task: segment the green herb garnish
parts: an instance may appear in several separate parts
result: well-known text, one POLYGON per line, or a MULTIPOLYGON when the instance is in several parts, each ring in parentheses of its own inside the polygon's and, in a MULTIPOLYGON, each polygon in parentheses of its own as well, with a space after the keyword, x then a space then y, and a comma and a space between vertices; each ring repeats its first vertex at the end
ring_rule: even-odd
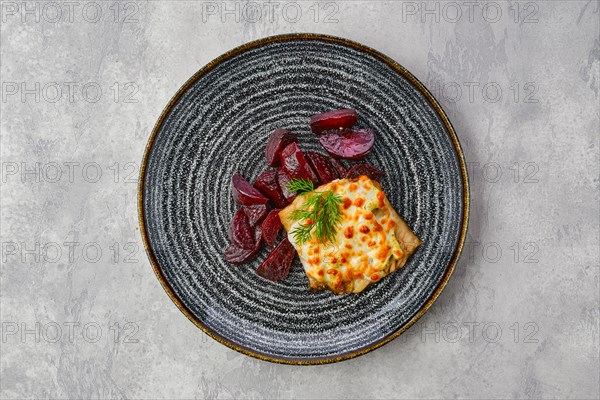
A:
POLYGON ((284 185, 292 192, 296 192, 299 194, 304 194, 310 192, 314 190, 314 185, 312 181, 307 179, 298 179, 294 178, 284 185))
MULTIPOLYGON (((292 232, 295 240, 298 244, 302 244, 311 238, 313 230, 317 239, 323 242, 334 241, 337 226, 341 221, 342 217, 339 207, 342 202, 341 196, 336 195, 332 190, 321 192, 315 192, 306 199, 302 209, 295 210, 291 215, 291 219, 303 221, 292 232)), ((306 194, 314 191, 314 185, 310 180, 302 179, 293 179, 285 185, 291 191, 297 192, 301 194, 306 194)))

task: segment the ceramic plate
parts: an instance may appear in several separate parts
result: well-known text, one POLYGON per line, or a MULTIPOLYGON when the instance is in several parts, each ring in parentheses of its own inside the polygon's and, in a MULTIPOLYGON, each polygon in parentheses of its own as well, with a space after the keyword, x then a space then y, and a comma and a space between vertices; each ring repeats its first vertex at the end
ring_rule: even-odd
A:
POLYGON ((139 210, 142 235, 151 263, 168 295, 191 321, 216 340, 234 349, 265 360, 296 364, 310 364, 337 361, 363 354, 395 338, 419 318, 435 300, 450 277, 464 241, 468 214, 468 183, 462 153, 453 128, 437 102, 416 78, 393 60, 363 45, 334 37, 306 34, 294 34, 267 38, 234 49, 205 66, 180 89, 160 116, 147 147, 142 166, 139 193, 139 210), (264 248, 253 262, 243 265, 229 265, 221 255, 228 243, 227 230, 236 206, 230 192, 230 177, 238 171, 251 181, 265 168, 264 151, 269 132, 281 126, 298 134, 301 149, 323 151, 308 124, 310 115, 338 108, 355 108, 359 115, 358 125, 375 129, 375 145, 367 160, 387 173, 381 183, 392 204, 424 243, 403 268, 357 294, 338 296, 327 291, 316 293, 308 291, 308 281, 297 258, 288 278, 275 284, 256 275, 255 270, 268 254, 264 248))

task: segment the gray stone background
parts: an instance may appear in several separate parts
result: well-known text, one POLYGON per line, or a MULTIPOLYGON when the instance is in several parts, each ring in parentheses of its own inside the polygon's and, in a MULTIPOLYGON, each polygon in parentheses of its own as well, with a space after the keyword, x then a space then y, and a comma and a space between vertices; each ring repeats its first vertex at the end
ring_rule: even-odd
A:
POLYGON ((0 398, 7 399, 34 398, 90 398, 171 399, 194 398, 599 398, 599 84, 600 80, 599 1, 332 1, 226 2, 162 1, 123 2, 94 0, 65 2, 1 1, 1 224, 2 260, 0 294, 1 348, 0 398), (142 247, 136 212, 137 173, 152 126, 172 95, 198 69, 227 50, 253 39, 287 32, 319 32, 350 38, 380 50, 404 65, 429 87, 448 113, 460 137, 469 166, 472 203, 468 240, 456 272, 435 305, 406 334, 372 353, 338 364, 310 367, 275 365, 243 356, 206 337, 176 309, 155 278, 142 247))

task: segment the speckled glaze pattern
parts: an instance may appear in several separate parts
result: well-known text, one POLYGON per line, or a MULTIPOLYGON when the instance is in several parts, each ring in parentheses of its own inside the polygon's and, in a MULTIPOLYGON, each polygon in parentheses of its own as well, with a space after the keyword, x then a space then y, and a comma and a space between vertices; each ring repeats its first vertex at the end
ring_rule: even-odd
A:
POLYGON ((375 348, 405 329, 437 296, 455 263, 464 236, 468 198, 462 154, 445 121, 409 73, 403 74, 381 55, 330 37, 300 37, 288 36, 234 50, 194 76, 167 107, 148 146, 140 189, 140 212, 148 253, 167 292, 190 319, 219 341, 248 354, 268 360, 293 363, 314 363, 340 360, 375 348), (329 292, 310 293, 307 279, 297 258, 288 279, 274 283, 255 275, 255 270, 269 252, 264 248, 255 260, 245 265, 229 265, 221 255, 228 243, 227 228, 237 207, 230 192, 230 176, 239 171, 251 182, 265 169, 264 154, 266 139, 274 128, 284 127, 298 134, 301 149, 323 151, 308 124, 310 115, 338 108, 355 108, 359 114, 358 126, 373 128, 376 134, 375 145, 367 160, 387 173, 381 183, 391 203, 424 243, 403 268, 357 295, 338 296, 329 292))

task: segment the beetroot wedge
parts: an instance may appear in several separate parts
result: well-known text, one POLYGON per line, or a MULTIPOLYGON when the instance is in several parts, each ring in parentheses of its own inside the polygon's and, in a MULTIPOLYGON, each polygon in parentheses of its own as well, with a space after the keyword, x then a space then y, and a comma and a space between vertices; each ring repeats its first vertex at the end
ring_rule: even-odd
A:
POLYGON ((272 200, 276 207, 281 208, 285 207, 288 203, 279 185, 277 178, 277 172, 272 170, 269 170, 262 172, 254 183, 254 187, 271 200, 272 200))
POLYGON ((233 244, 229 245, 224 251, 225 260, 231 263, 236 264, 242 264, 247 262, 253 258, 257 254, 261 247, 262 243, 262 231, 259 225, 254 230, 254 236, 255 240, 254 245, 251 249, 244 249, 233 244))
POLYGON ((310 123, 312 131, 317 134, 327 130, 344 129, 351 128, 356 124, 358 115, 356 111, 352 109, 340 109, 312 116, 310 123))
POLYGON ((238 247, 244 249, 252 249, 255 243, 254 230, 250 224, 247 214, 243 209, 239 209, 234 215, 233 219, 232 219, 228 235, 233 244, 238 247))
POLYGON ((296 135, 289 131, 281 128, 279 128, 271 133, 267 142, 266 149, 266 161, 267 165, 272 167, 276 167, 280 165, 280 154, 283 149, 288 145, 293 142, 297 142, 297 138, 296 135))
POLYGON ((295 250, 290 242, 286 238, 275 248, 257 269, 257 274, 272 281, 278 281, 286 278, 289 273, 295 254, 295 250))
POLYGON ((341 177, 340 173, 338 169, 333 163, 334 160, 331 157, 315 152, 308 151, 310 152, 306 152, 306 157, 313 169, 317 174, 322 185, 323 184, 328 183, 332 181, 341 177))
POLYGON ((255 205, 243 207, 243 209, 246 214, 248 218, 249 225, 253 227, 259 224, 264 220, 267 215, 269 211, 269 207, 265 204, 257 204, 255 205))
POLYGON ((374 142, 374 135, 372 129, 367 129, 363 130, 349 130, 342 132, 331 132, 323 134, 319 137, 319 141, 328 153, 334 157, 346 159, 358 159, 367 155, 372 149, 374 142))
POLYGON ((384 175, 384 172, 375 167, 370 164, 366 163, 360 163, 352 166, 348 171, 344 177, 352 179, 357 178, 362 175, 364 175, 368 177, 372 180, 379 182, 384 175))
POLYGON ((296 143, 291 143, 281 152, 280 157, 283 169, 291 178, 311 180, 315 185, 318 185, 318 177, 309 164, 305 156, 298 147, 296 143))
POLYGON ((246 181, 242 175, 237 173, 232 176, 231 186, 232 188, 232 194, 235 202, 241 205, 249 206, 255 204, 266 204, 268 201, 268 199, 256 189, 246 181))
POLYGON ((282 225, 279 215, 280 209, 272 209, 263 221, 261 225, 263 238, 269 247, 273 247, 274 245, 282 225))
POLYGON ((282 193, 287 201, 291 203, 294 199, 296 197, 296 193, 292 192, 288 189, 286 185, 292 178, 287 174, 283 168, 277 168, 277 177, 278 183, 281 189, 282 193))
POLYGON ((344 177, 346 175, 347 171, 347 170, 338 160, 334 158, 330 158, 330 161, 336 169, 337 170, 340 177, 344 177))

